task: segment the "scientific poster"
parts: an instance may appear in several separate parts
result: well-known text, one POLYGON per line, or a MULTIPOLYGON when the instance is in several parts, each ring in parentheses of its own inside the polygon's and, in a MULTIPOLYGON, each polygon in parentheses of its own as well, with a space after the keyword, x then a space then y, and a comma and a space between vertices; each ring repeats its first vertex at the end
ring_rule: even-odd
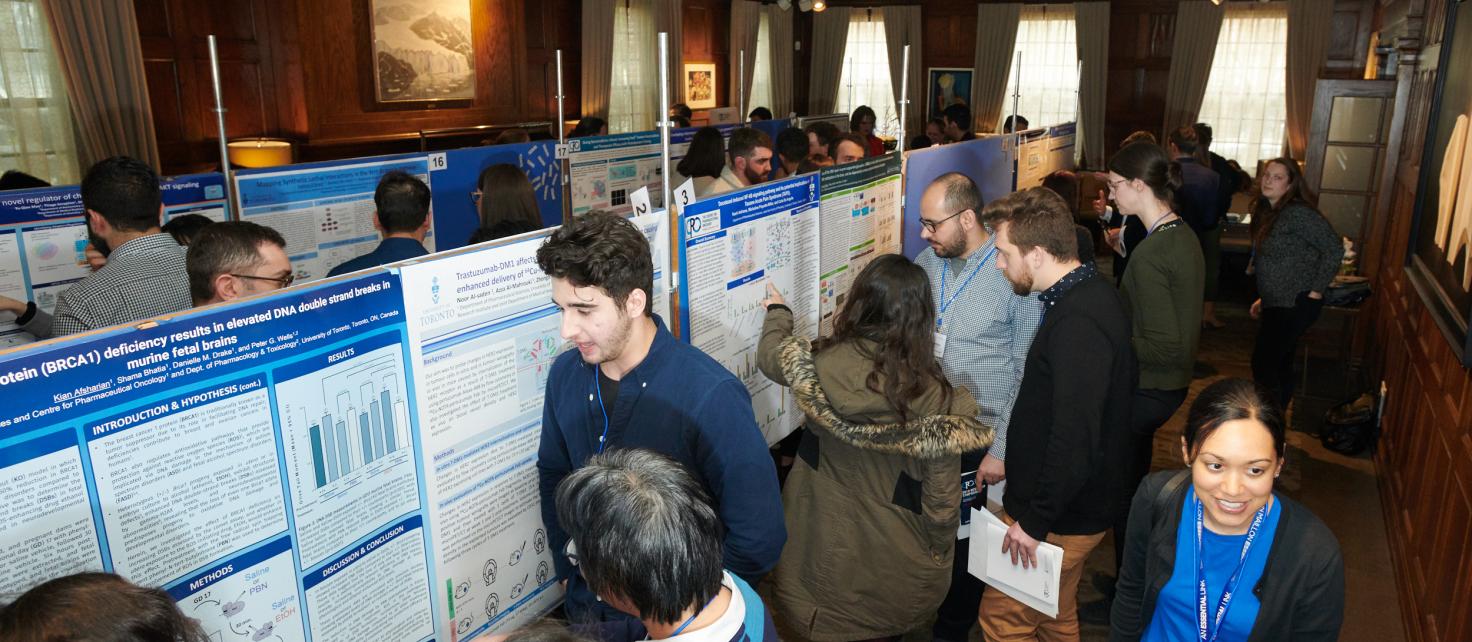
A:
MULTIPOLYGON (((23 301, 34 301, 41 310, 52 312, 60 293, 92 272, 85 262, 84 249, 88 241, 79 186, 65 186, 5 192, 0 195, 0 294, 23 301)), ((187 213, 197 213, 222 221, 227 211, 224 196, 224 178, 220 173, 186 175, 164 180, 160 185, 164 209, 164 220, 187 213)), ((0 349, 33 342, 34 338, 13 323, 13 315, 0 312, 0 349)))
MULTIPOLYGON (((374 250, 382 238, 374 226, 376 211, 373 196, 381 176, 391 171, 404 171, 430 184, 428 159, 424 154, 296 165, 280 168, 240 171, 234 177, 241 209, 241 219, 274 228, 287 240, 286 250, 299 283, 324 278, 333 267, 374 250)), ((435 249, 432 225, 424 244, 432 253, 435 249)))
POLYGON ((1041 186, 1043 179, 1054 172, 1062 170, 1071 170, 1074 166, 1074 151, 1075 127, 1072 122, 1043 129, 1030 131, 1019 135, 1017 159, 1017 190, 1041 186))
POLYGON ((900 204, 901 200, 900 157, 898 152, 823 169, 821 173, 820 235, 822 239, 818 272, 820 336, 831 335, 833 316, 842 305, 854 278, 875 256, 901 252, 900 204))
POLYGON ((642 187, 649 187, 652 206, 662 208, 662 147, 660 133, 653 131, 571 139, 568 144, 576 150, 569 154, 572 214, 577 215, 593 209, 599 209, 624 214, 632 210, 628 195, 642 187))
POLYGON ((532 185, 544 228, 561 225, 563 209, 562 161, 555 158, 555 140, 465 148, 430 154, 433 229, 436 237, 435 248, 440 251, 463 247, 479 225, 480 221, 476 203, 472 195, 479 188, 478 181, 482 171, 496 164, 513 164, 523 171, 532 185))
POLYGON ((679 245, 681 325, 685 339, 720 362, 745 383, 752 398, 756 418, 769 445, 775 443, 796 429, 803 419, 788 390, 772 382, 756 367, 756 349, 765 315, 761 302, 766 296, 767 283, 775 285, 794 312, 796 335, 814 337, 817 329, 818 296, 819 230, 816 176, 808 175, 701 200, 687 207, 681 215, 679 245))
POLYGON ((350 640, 423 641, 435 636, 424 503, 418 459, 416 398, 407 363, 401 290, 397 276, 382 272, 316 287, 298 288, 244 303, 168 319, 149 329, 124 329, 0 357, 0 394, 17 401, 0 414, 0 537, 0 593, 16 593, 46 579, 83 570, 110 570, 140 584, 161 586, 216 640, 293 642, 350 640))

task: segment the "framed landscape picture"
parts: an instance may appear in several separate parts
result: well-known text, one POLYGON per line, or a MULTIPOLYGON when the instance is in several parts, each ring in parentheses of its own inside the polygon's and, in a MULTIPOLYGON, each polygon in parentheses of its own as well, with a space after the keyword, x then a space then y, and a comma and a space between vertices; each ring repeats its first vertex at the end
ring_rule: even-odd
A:
POLYGON ((969 104, 972 88, 973 68, 932 68, 928 70, 927 118, 939 118, 945 108, 953 104, 969 104))
POLYGON ((371 31, 375 100, 380 103, 470 100, 475 96, 475 57, 471 40, 470 0, 370 0, 371 31))
POLYGON ((684 65, 684 86, 687 105, 693 109, 707 109, 716 107, 716 71, 714 63, 692 63, 684 65))

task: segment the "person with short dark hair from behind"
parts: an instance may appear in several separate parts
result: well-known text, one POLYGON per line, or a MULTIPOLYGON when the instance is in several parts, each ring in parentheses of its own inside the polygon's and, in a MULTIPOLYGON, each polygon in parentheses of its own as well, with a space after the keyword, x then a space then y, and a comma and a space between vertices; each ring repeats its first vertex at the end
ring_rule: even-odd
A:
POLYGON ((374 226, 384 238, 372 252, 343 263, 331 269, 327 276, 331 277, 427 255, 429 251, 422 245, 431 225, 430 217, 431 194, 428 186, 418 178, 403 171, 391 171, 381 178, 375 191, 374 200, 376 208, 374 226))
POLYGON ((1133 494, 1123 565, 1110 618, 1112 641, 1160 641, 1185 639, 1339 641, 1345 604, 1345 569, 1340 546, 1333 532, 1305 506, 1276 492, 1276 481, 1285 463, 1285 416, 1271 394, 1243 378, 1218 380, 1202 390, 1190 406, 1179 447, 1187 470, 1163 470, 1149 475, 1133 494))
POLYGON ((5 171, 3 175, 0 175, 0 191, 39 188, 52 186, 49 182, 19 170, 12 169, 5 171))
MULTIPOLYGON (((549 617, 530 625, 516 630, 502 637, 498 642, 600 642, 591 637, 581 634, 562 623, 549 617)), ((487 642, 498 640, 497 636, 491 636, 487 642)))
POLYGON ((837 126, 830 122, 823 121, 806 124, 804 131, 809 137, 809 158, 813 158, 819 162, 828 157, 829 144, 842 133, 837 126))
POLYGON ((1004 120, 1002 127, 1002 133, 1013 133, 1029 130, 1029 122, 1025 117, 1013 115, 1009 115, 1004 120))
POLYGON ((723 565, 723 549, 730 539, 715 502, 693 472, 665 454, 640 448, 617 448, 592 456, 585 465, 562 480, 555 489, 556 520, 567 529, 567 542, 558 557, 570 565, 600 602, 638 620, 608 620, 601 622, 573 621, 574 628, 597 632, 603 642, 633 642, 639 640, 675 638, 697 642, 776 642, 778 631, 753 585, 723 565))
POLYGON ((670 119, 673 124, 674 128, 688 128, 692 126, 690 119, 684 116, 678 115, 670 116, 670 119))
POLYGON ((968 105, 956 103, 946 107, 941 114, 944 121, 944 133, 949 142, 961 142, 975 139, 974 128, 971 111, 968 105))
MULTIPOLYGON (((597 209, 571 219, 553 232, 537 252, 538 265, 551 281, 553 303, 561 310, 561 338, 575 346, 559 355, 548 373, 537 462, 543 519, 552 551, 561 550, 568 540, 568 530, 559 520, 554 494, 559 483, 598 453, 615 448, 648 448, 669 455, 692 469, 706 487, 719 511, 719 523, 708 530, 726 533, 724 567, 754 585, 776 564, 786 538, 774 461, 756 421, 746 385, 722 365, 692 345, 674 337, 653 310, 653 262, 647 238, 626 218, 597 209)), ((604 602, 599 602, 566 559, 555 559, 558 579, 568 580, 565 608, 572 622, 627 618, 604 602)), ((638 569, 641 577, 667 565, 662 564, 638 569)))
POLYGON ((850 117, 850 133, 859 135, 865 143, 865 156, 871 157, 884 155, 885 151, 884 142, 873 134, 877 124, 877 116, 873 109, 866 105, 861 105, 853 111, 850 117))
POLYGON ((469 194, 479 216, 479 225, 473 237, 490 240, 544 228, 534 187, 524 171, 516 165, 508 163, 500 163, 488 166, 482 170, 477 180, 477 188, 469 194))
POLYGON ((802 162, 808 158, 809 144, 807 135, 800 129, 790 126, 779 133, 776 141, 778 165, 774 179, 781 179, 797 175, 802 162))
POLYGON ((803 639, 869 640, 901 635, 927 624, 945 596, 962 500, 959 470, 963 452, 979 451, 991 443, 993 430, 980 420, 978 403, 964 387, 951 387, 936 357, 935 318, 931 284, 925 270, 897 253, 876 257, 859 273, 834 319, 832 335, 810 346, 808 337, 794 336, 794 316, 775 287, 769 283, 764 323, 757 351, 757 365, 770 381, 791 388, 808 427, 797 450, 806 455, 794 464, 784 489, 784 510, 790 535, 771 587, 774 607, 803 639), (842 582, 832 581, 828 569, 845 568, 842 582))
POLYGON ((134 159, 119 156, 100 161, 89 169, 80 187, 87 229, 93 247, 108 259, 105 265, 61 293, 51 315, 31 303, 0 296, 0 310, 16 314, 15 324, 38 338, 58 337, 189 309, 191 304, 184 248, 159 228, 163 209, 159 177, 150 166, 134 159))
POLYGON ((285 250, 286 241, 275 229, 246 221, 225 221, 203 228, 187 251, 190 288, 195 305, 200 306, 252 296, 290 286, 296 278, 285 250))
POLYGON ((0 640, 11 642, 211 642, 199 622, 184 615, 170 595, 162 589, 139 587, 112 573, 84 572, 53 579, 34 586, 10 603, 0 607, 0 640))
POLYGON ((608 134, 608 126, 607 121, 602 118, 595 116, 587 116, 580 120, 568 136, 570 138, 577 138, 593 136, 601 136, 608 134))
POLYGON ((1231 209, 1233 195, 1244 188, 1250 179, 1245 180, 1239 168, 1233 168, 1232 162, 1211 151, 1213 132, 1211 126, 1205 123, 1196 123, 1192 126, 1197 135, 1199 159, 1219 175, 1217 209, 1219 213, 1218 224, 1201 235, 1206 277, 1204 296, 1203 325, 1208 328, 1220 328, 1226 325, 1215 316, 1214 302, 1218 297, 1220 272, 1221 236, 1227 224, 1226 215, 1231 209))
POLYGON ((675 166, 671 189, 677 188, 689 180, 693 180, 695 195, 704 195, 720 177, 726 166, 725 139, 717 127, 707 126, 697 130, 692 137, 686 153, 675 166))
POLYGON ((686 103, 675 103, 670 107, 669 114, 672 117, 683 117, 688 123, 693 117, 693 111, 686 103))
POLYGON ((799 164, 797 172, 800 175, 819 171, 823 168, 830 167, 835 163, 825 154, 815 155, 810 155, 799 164))
POLYGON ((728 160, 719 177, 699 196, 703 198, 738 190, 765 182, 769 176, 774 153, 772 140, 768 135, 754 128, 738 128, 732 132, 728 145, 728 160))
POLYGON ((1000 549, 1016 565, 1037 568, 1037 546, 1043 539, 1062 548, 1057 618, 1050 618, 997 590, 984 591, 978 618, 987 640, 1039 639, 1078 640, 1077 591, 1086 560, 1113 522, 1113 499, 1122 480, 1119 471, 1127 446, 1132 397, 1137 379, 1128 312, 1116 288, 1077 260, 1076 228, 1066 204, 1052 191, 1036 186, 989 203, 982 217, 997 233, 997 264, 1018 294, 1037 292, 1046 310, 1028 353, 1009 428, 1002 518, 1009 526, 1000 549))
POLYGON ((773 120, 773 114, 770 109, 764 106, 758 106, 751 110, 747 119, 752 122, 759 121, 773 120))
POLYGON ((828 155, 833 160, 835 165, 841 165, 864 159, 868 151, 868 147, 863 136, 859 134, 850 132, 840 134, 831 141, 828 150, 828 155))
POLYGON ((1085 264, 1092 264, 1096 261, 1093 235, 1098 226, 1097 218, 1081 218, 1078 204, 1079 179, 1076 173, 1066 170, 1058 170, 1044 177, 1042 186, 1055 192, 1068 204, 1077 226, 1077 235, 1079 260, 1085 264))
POLYGON ((191 213, 173 217, 161 227, 162 231, 172 236, 179 245, 187 247, 202 229, 216 221, 204 215, 191 213))

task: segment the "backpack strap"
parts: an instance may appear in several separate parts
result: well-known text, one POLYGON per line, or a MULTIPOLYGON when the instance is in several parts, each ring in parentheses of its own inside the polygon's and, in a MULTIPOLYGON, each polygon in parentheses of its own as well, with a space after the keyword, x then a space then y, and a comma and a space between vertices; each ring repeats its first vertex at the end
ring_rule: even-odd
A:
POLYGON ((1177 472, 1170 477, 1155 496, 1152 505, 1154 514, 1158 516, 1163 514, 1170 509, 1169 500, 1190 478, 1190 469, 1185 469, 1177 472))

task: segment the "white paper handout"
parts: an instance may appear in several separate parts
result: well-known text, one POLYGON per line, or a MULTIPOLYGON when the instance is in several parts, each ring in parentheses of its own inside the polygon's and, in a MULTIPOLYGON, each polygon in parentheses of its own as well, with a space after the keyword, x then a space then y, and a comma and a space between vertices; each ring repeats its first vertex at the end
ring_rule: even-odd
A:
POLYGON ((1041 541, 1036 551, 1038 567, 1024 567, 1021 563, 1013 565, 1010 554, 1002 552, 1002 543, 1008 529, 1007 525, 990 512, 974 509, 971 514, 972 536, 970 540, 968 571, 991 587, 1048 616, 1056 618, 1058 613, 1058 600, 1063 552, 1059 546, 1041 541))

